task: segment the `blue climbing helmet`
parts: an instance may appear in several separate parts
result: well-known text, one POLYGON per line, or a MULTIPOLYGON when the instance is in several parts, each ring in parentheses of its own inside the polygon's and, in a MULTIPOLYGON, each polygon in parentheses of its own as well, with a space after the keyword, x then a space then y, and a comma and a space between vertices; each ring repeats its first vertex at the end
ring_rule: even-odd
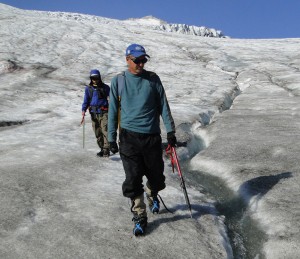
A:
POLYGON ((92 69, 90 72, 90 77, 99 77, 100 78, 101 77, 100 72, 100 71, 96 69, 92 69))

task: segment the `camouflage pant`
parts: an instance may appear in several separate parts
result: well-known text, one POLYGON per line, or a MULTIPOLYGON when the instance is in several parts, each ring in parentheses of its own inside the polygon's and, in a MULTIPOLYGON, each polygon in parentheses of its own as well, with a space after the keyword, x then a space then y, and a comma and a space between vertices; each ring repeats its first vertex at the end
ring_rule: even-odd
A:
POLYGON ((108 113, 106 112, 101 113, 103 114, 97 114, 91 113, 92 125, 95 135, 97 139, 97 143, 100 148, 101 149, 105 148, 109 148, 109 143, 107 137, 107 133, 108 117, 108 113))
MULTIPOLYGON (((146 217, 147 215, 146 209, 146 205, 144 201, 144 193, 136 197, 131 200, 132 204, 132 208, 131 209, 133 214, 146 217)), ((154 194, 150 188, 146 185, 144 189, 145 190, 148 202, 150 204, 152 197, 154 194)), ((156 192, 155 195, 157 194, 156 192)))

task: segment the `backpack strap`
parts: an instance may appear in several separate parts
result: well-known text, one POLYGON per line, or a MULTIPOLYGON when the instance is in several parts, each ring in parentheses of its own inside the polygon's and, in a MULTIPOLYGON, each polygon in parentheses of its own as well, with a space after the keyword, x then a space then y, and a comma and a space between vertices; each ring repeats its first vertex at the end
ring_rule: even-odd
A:
POLYGON ((88 86, 89 96, 89 104, 91 102, 93 94, 93 90, 92 86, 88 85, 87 88, 88 86))
POLYGON ((125 71, 123 71, 123 72, 117 75, 117 85, 118 101, 118 126, 120 132, 121 126, 120 128, 121 116, 121 99, 122 91, 125 85, 125 71))
POLYGON ((123 71, 123 72, 117 75, 117 90, 118 94, 119 106, 120 106, 122 91, 125 85, 125 71, 123 71))
POLYGON ((152 77, 156 75, 156 73, 151 71, 147 71, 148 76, 148 80, 151 80, 151 76, 152 77))

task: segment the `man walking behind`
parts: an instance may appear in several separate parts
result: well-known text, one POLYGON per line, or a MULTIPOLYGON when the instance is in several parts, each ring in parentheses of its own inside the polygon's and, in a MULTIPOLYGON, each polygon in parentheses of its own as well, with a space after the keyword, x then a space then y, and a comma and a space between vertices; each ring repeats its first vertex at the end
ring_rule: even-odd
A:
POLYGON ((153 72, 144 70, 144 66, 150 56, 146 52, 143 46, 136 44, 131 44, 126 50, 126 61, 128 66, 128 70, 114 77, 111 82, 110 103, 110 107, 108 117, 108 139, 110 143, 110 151, 114 153, 118 152, 117 135, 119 108, 121 109, 120 114, 119 144, 121 157, 126 177, 122 187, 123 195, 131 199, 134 227, 133 232, 136 236, 144 234, 147 226, 147 217, 146 206, 144 202, 144 191, 146 192, 146 196, 149 204, 149 208, 152 213, 158 213, 160 208, 159 201, 157 197, 159 191, 165 188, 165 182, 162 143, 160 125, 160 116, 162 117, 167 133, 168 143, 172 146, 176 146, 175 126, 163 86, 158 75, 153 72), (143 182, 143 176, 146 176, 147 181, 144 189, 143 182))
POLYGON ((109 86, 103 83, 101 79, 100 71, 96 69, 90 70, 90 82, 88 86, 86 86, 85 91, 84 98, 82 106, 82 115, 83 119, 88 108, 91 115, 92 125, 98 145, 101 151, 97 153, 97 156, 102 157, 108 157, 110 153, 109 152, 109 143, 107 137, 108 110, 108 98, 110 90, 109 86))

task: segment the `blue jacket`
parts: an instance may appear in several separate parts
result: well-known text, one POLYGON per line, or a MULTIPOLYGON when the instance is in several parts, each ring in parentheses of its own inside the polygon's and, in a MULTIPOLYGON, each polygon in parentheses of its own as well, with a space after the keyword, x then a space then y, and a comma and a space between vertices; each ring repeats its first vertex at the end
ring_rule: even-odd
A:
MULTIPOLYGON (((125 71, 125 84, 122 90, 121 99, 121 116, 120 127, 138 133, 154 134, 160 133, 160 117, 161 115, 167 132, 175 132, 175 125, 171 113, 164 89, 159 77, 155 74, 150 77, 150 72, 144 70, 141 75, 137 75, 131 74, 129 71, 125 71)), ((119 101, 118 100, 118 76, 116 76, 111 80, 110 103, 108 118, 108 141, 111 142, 116 141, 117 134, 119 101)))
POLYGON ((84 98, 82 106, 82 111, 86 112, 87 109, 90 108, 90 112, 92 113, 95 111, 100 114, 104 107, 107 111, 108 105, 108 97, 110 93, 110 88, 107 84, 103 84, 99 87, 91 86, 86 86, 85 91, 84 98), (92 89, 92 96, 90 96, 90 89, 92 89))

